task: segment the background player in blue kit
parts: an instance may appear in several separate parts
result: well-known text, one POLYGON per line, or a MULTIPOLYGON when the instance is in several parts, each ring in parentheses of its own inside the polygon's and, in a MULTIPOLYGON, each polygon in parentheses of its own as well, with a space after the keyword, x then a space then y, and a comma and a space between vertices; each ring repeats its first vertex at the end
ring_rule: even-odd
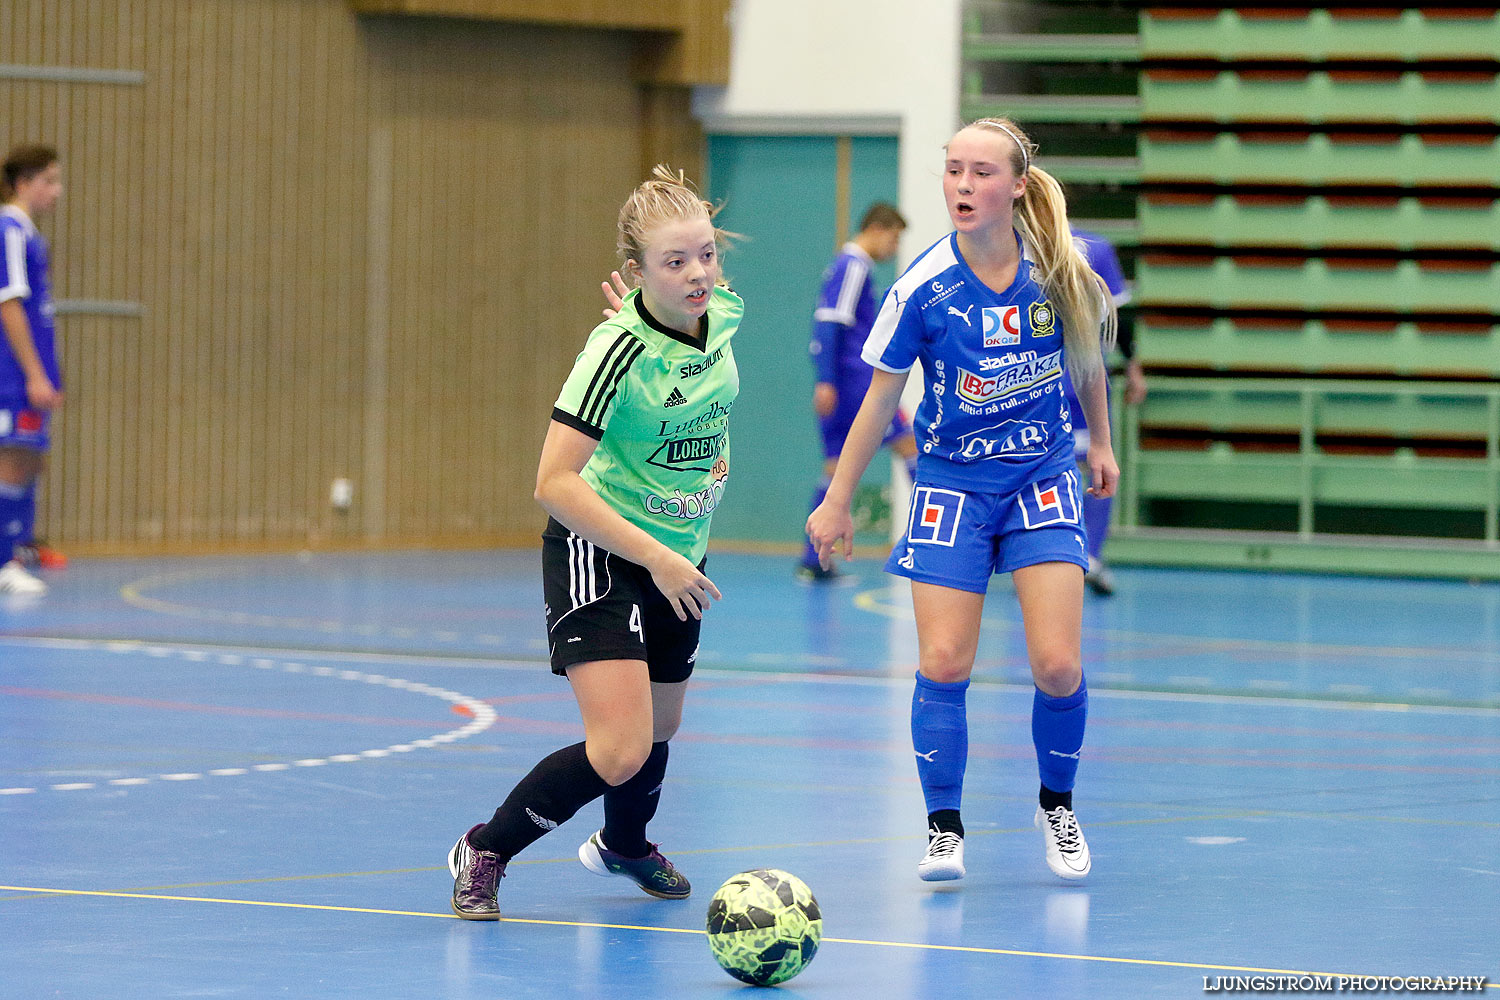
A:
MULTIPOLYGON (((1085 584, 1096 593, 1107 596, 1114 592, 1113 578, 1103 557, 1103 549, 1108 537, 1113 497, 1086 493, 1083 502, 1084 518, 1088 544, 1089 568, 1085 575, 1085 584)), ((1132 292, 1114 248, 1102 235, 1073 227, 1073 235, 1080 242, 1090 265, 1104 282, 1118 310, 1130 302, 1132 292)), ((1121 315, 1118 325, 1117 345, 1126 362, 1125 403, 1135 406, 1145 398, 1147 389, 1142 366, 1135 356, 1132 324, 1121 315)), ((1065 378, 1064 386, 1070 411, 1074 416, 1075 457, 1086 473, 1086 460, 1090 437, 1088 425, 1080 419, 1081 405, 1070 378, 1065 378)))
POLYGON ((1116 314, 1110 296, 1070 234, 1063 192, 1054 178, 1031 164, 1035 147, 1014 122, 988 117, 961 129, 947 145, 943 189, 954 231, 922 253, 891 288, 862 354, 876 369, 824 502, 808 519, 808 534, 825 565, 841 541, 846 560, 852 556, 850 497, 896 408, 910 369, 920 359, 926 383, 916 420, 919 461, 907 527, 885 566, 888 572, 910 578, 920 651, 911 722, 919 775, 928 811, 928 848, 918 866, 919 878, 935 882, 965 875, 960 807, 968 741, 965 696, 977 649, 985 594, 991 574, 1010 571, 1019 600, 1034 683, 1032 733, 1041 781, 1034 821, 1043 831, 1047 865, 1063 879, 1083 878, 1091 869, 1090 852, 1071 805, 1087 714, 1087 692, 1081 668, 1081 619, 1087 551, 1082 522, 1082 492, 1074 462, 1073 417, 1062 388, 1064 363, 1078 386, 1092 434, 1086 458, 1095 496, 1111 496, 1119 475, 1110 442, 1102 349, 1114 341, 1116 314))
MULTIPOLYGON (((877 201, 865 211, 857 236, 845 245, 823 273, 809 349, 817 375, 812 406, 819 420, 825 458, 820 482, 809 507, 815 510, 825 496, 847 436, 871 380, 872 368, 860 355, 878 310, 872 274, 873 264, 889 260, 896 252, 907 222, 893 205, 877 201)), ((916 449, 908 419, 898 410, 881 439, 907 462, 909 475, 915 471, 916 449)), ((835 568, 822 566, 810 542, 805 547, 797 571, 799 578, 810 581, 829 581, 840 575, 835 568)))
POLYGON ((0 194, 6 202, 0 212, 0 345, 0 564, 0 593, 42 594, 48 586, 24 569, 18 557, 22 547, 34 544, 37 481, 49 443, 50 414, 63 400, 55 340, 54 309, 50 292, 48 246, 34 222, 52 211, 63 191, 57 151, 48 146, 28 145, 11 150, 0 169, 0 194))

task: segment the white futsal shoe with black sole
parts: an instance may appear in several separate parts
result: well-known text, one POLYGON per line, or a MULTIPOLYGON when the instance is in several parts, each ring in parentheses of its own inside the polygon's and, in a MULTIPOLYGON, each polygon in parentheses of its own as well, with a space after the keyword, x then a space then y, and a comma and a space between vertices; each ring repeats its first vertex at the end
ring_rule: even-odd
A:
POLYGON ((1065 806, 1059 806, 1049 811, 1045 810, 1039 804, 1034 817, 1034 824, 1043 831, 1047 865, 1059 877, 1071 880, 1082 879, 1091 871, 1091 858, 1089 849, 1074 812, 1065 806))
POLYGON ((952 831, 941 831, 933 827, 928 830, 929 841, 925 854, 918 864, 917 871, 919 879, 930 882, 962 879, 966 873, 964 862, 964 845, 962 836, 952 831))

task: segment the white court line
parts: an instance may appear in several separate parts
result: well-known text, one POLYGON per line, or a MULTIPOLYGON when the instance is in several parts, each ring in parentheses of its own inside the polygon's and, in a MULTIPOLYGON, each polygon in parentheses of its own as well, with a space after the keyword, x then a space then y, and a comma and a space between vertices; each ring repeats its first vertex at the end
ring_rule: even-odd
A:
MULTIPOLYGON (((1488 717, 1500 716, 1500 707, 1448 705, 1336 699, 1325 696, 1305 697, 1249 694, 1090 688, 1090 698, 1172 703, 1187 702, 1207 704, 1488 717)), ((253 658, 246 665, 273 670, 278 664, 270 656, 430 668, 538 673, 538 660, 427 653, 389 653, 233 645, 233 649, 253 658)), ((900 676, 821 673, 802 673, 701 666, 694 670, 694 678, 773 683, 910 689, 911 675, 904 672, 900 676)), ((142 651, 147 645, 139 640, 90 640, 56 637, 0 637, 0 646, 81 650, 142 651)), ((975 689, 1030 693, 1033 685, 975 677, 972 685, 975 689)), ((410 690, 416 682, 395 678, 378 679, 373 675, 366 681, 410 690)))
MULTIPOLYGON (((171 647, 154 644, 91 640, 2 640, 0 644, 87 651, 103 650, 118 656, 143 655, 156 659, 177 658, 189 663, 277 670, 287 673, 383 686, 437 698, 467 709, 472 719, 465 725, 404 744, 355 752, 345 752, 322 757, 213 769, 206 772, 179 772, 109 779, 108 786, 139 786, 157 781, 182 782, 200 780, 207 776, 225 777, 323 766, 334 763, 350 763, 433 747, 467 738, 489 728, 498 717, 493 707, 481 700, 456 691, 374 673, 323 666, 309 667, 300 662, 259 656, 248 659, 243 655, 216 655, 217 651, 194 647, 171 647)), ((82 791, 97 788, 96 782, 67 782, 45 786, 52 791, 82 791)), ((0 795, 34 794, 37 787, 0 788, 0 795)), ((297 651, 298 657, 311 659, 307 651, 297 651)), ((242 649, 242 654, 263 651, 242 649)))

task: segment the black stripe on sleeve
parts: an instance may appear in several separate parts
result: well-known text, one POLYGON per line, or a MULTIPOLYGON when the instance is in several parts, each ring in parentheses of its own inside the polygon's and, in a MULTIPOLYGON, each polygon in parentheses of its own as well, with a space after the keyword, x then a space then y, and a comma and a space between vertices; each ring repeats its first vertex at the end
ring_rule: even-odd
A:
POLYGON ((622 332, 607 350, 579 404, 579 416, 587 421, 596 422, 603 413, 598 401, 613 388, 613 384, 623 373, 619 366, 620 359, 630 351, 631 345, 639 345, 639 341, 629 333, 622 332))
POLYGON ((618 391, 619 386, 633 361, 644 351, 644 345, 638 345, 625 360, 620 372, 620 376, 614 380, 607 395, 603 400, 598 419, 602 420, 604 414, 608 409, 618 391))
POLYGON ((601 425, 610 404, 617 393, 619 385, 633 363, 645 349, 642 343, 626 333, 611 349, 613 359, 601 383, 596 376, 597 386, 592 386, 580 409, 580 417, 596 425, 601 425))
POLYGON ((591 425, 582 419, 559 408, 554 407, 550 419, 575 429, 597 441, 603 438, 603 429, 591 425))

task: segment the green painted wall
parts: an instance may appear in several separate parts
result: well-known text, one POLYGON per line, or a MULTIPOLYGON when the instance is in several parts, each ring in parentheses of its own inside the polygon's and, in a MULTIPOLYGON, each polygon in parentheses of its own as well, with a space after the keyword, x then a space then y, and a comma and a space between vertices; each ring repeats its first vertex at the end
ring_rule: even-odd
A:
MULTIPOLYGON (((718 224, 744 236, 724 257, 724 267, 736 292, 746 300, 746 319, 734 342, 743 387, 731 424, 732 455, 731 486, 727 501, 715 514, 714 535, 719 540, 795 543, 801 539, 810 493, 820 472, 821 447, 811 405, 813 372, 807 349, 820 275, 836 251, 836 140, 834 136, 763 136, 717 135, 709 137, 708 195, 725 205, 718 224)), ((851 147, 850 210, 852 227, 872 200, 895 201, 898 188, 897 140, 893 138, 857 137, 851 147)), ((889 478, 888 461, 878 456, 865 480, 874 484, 889 478)), ((876 281, 881 292, 895 279, 893 264, 877 268, 876 281)))

